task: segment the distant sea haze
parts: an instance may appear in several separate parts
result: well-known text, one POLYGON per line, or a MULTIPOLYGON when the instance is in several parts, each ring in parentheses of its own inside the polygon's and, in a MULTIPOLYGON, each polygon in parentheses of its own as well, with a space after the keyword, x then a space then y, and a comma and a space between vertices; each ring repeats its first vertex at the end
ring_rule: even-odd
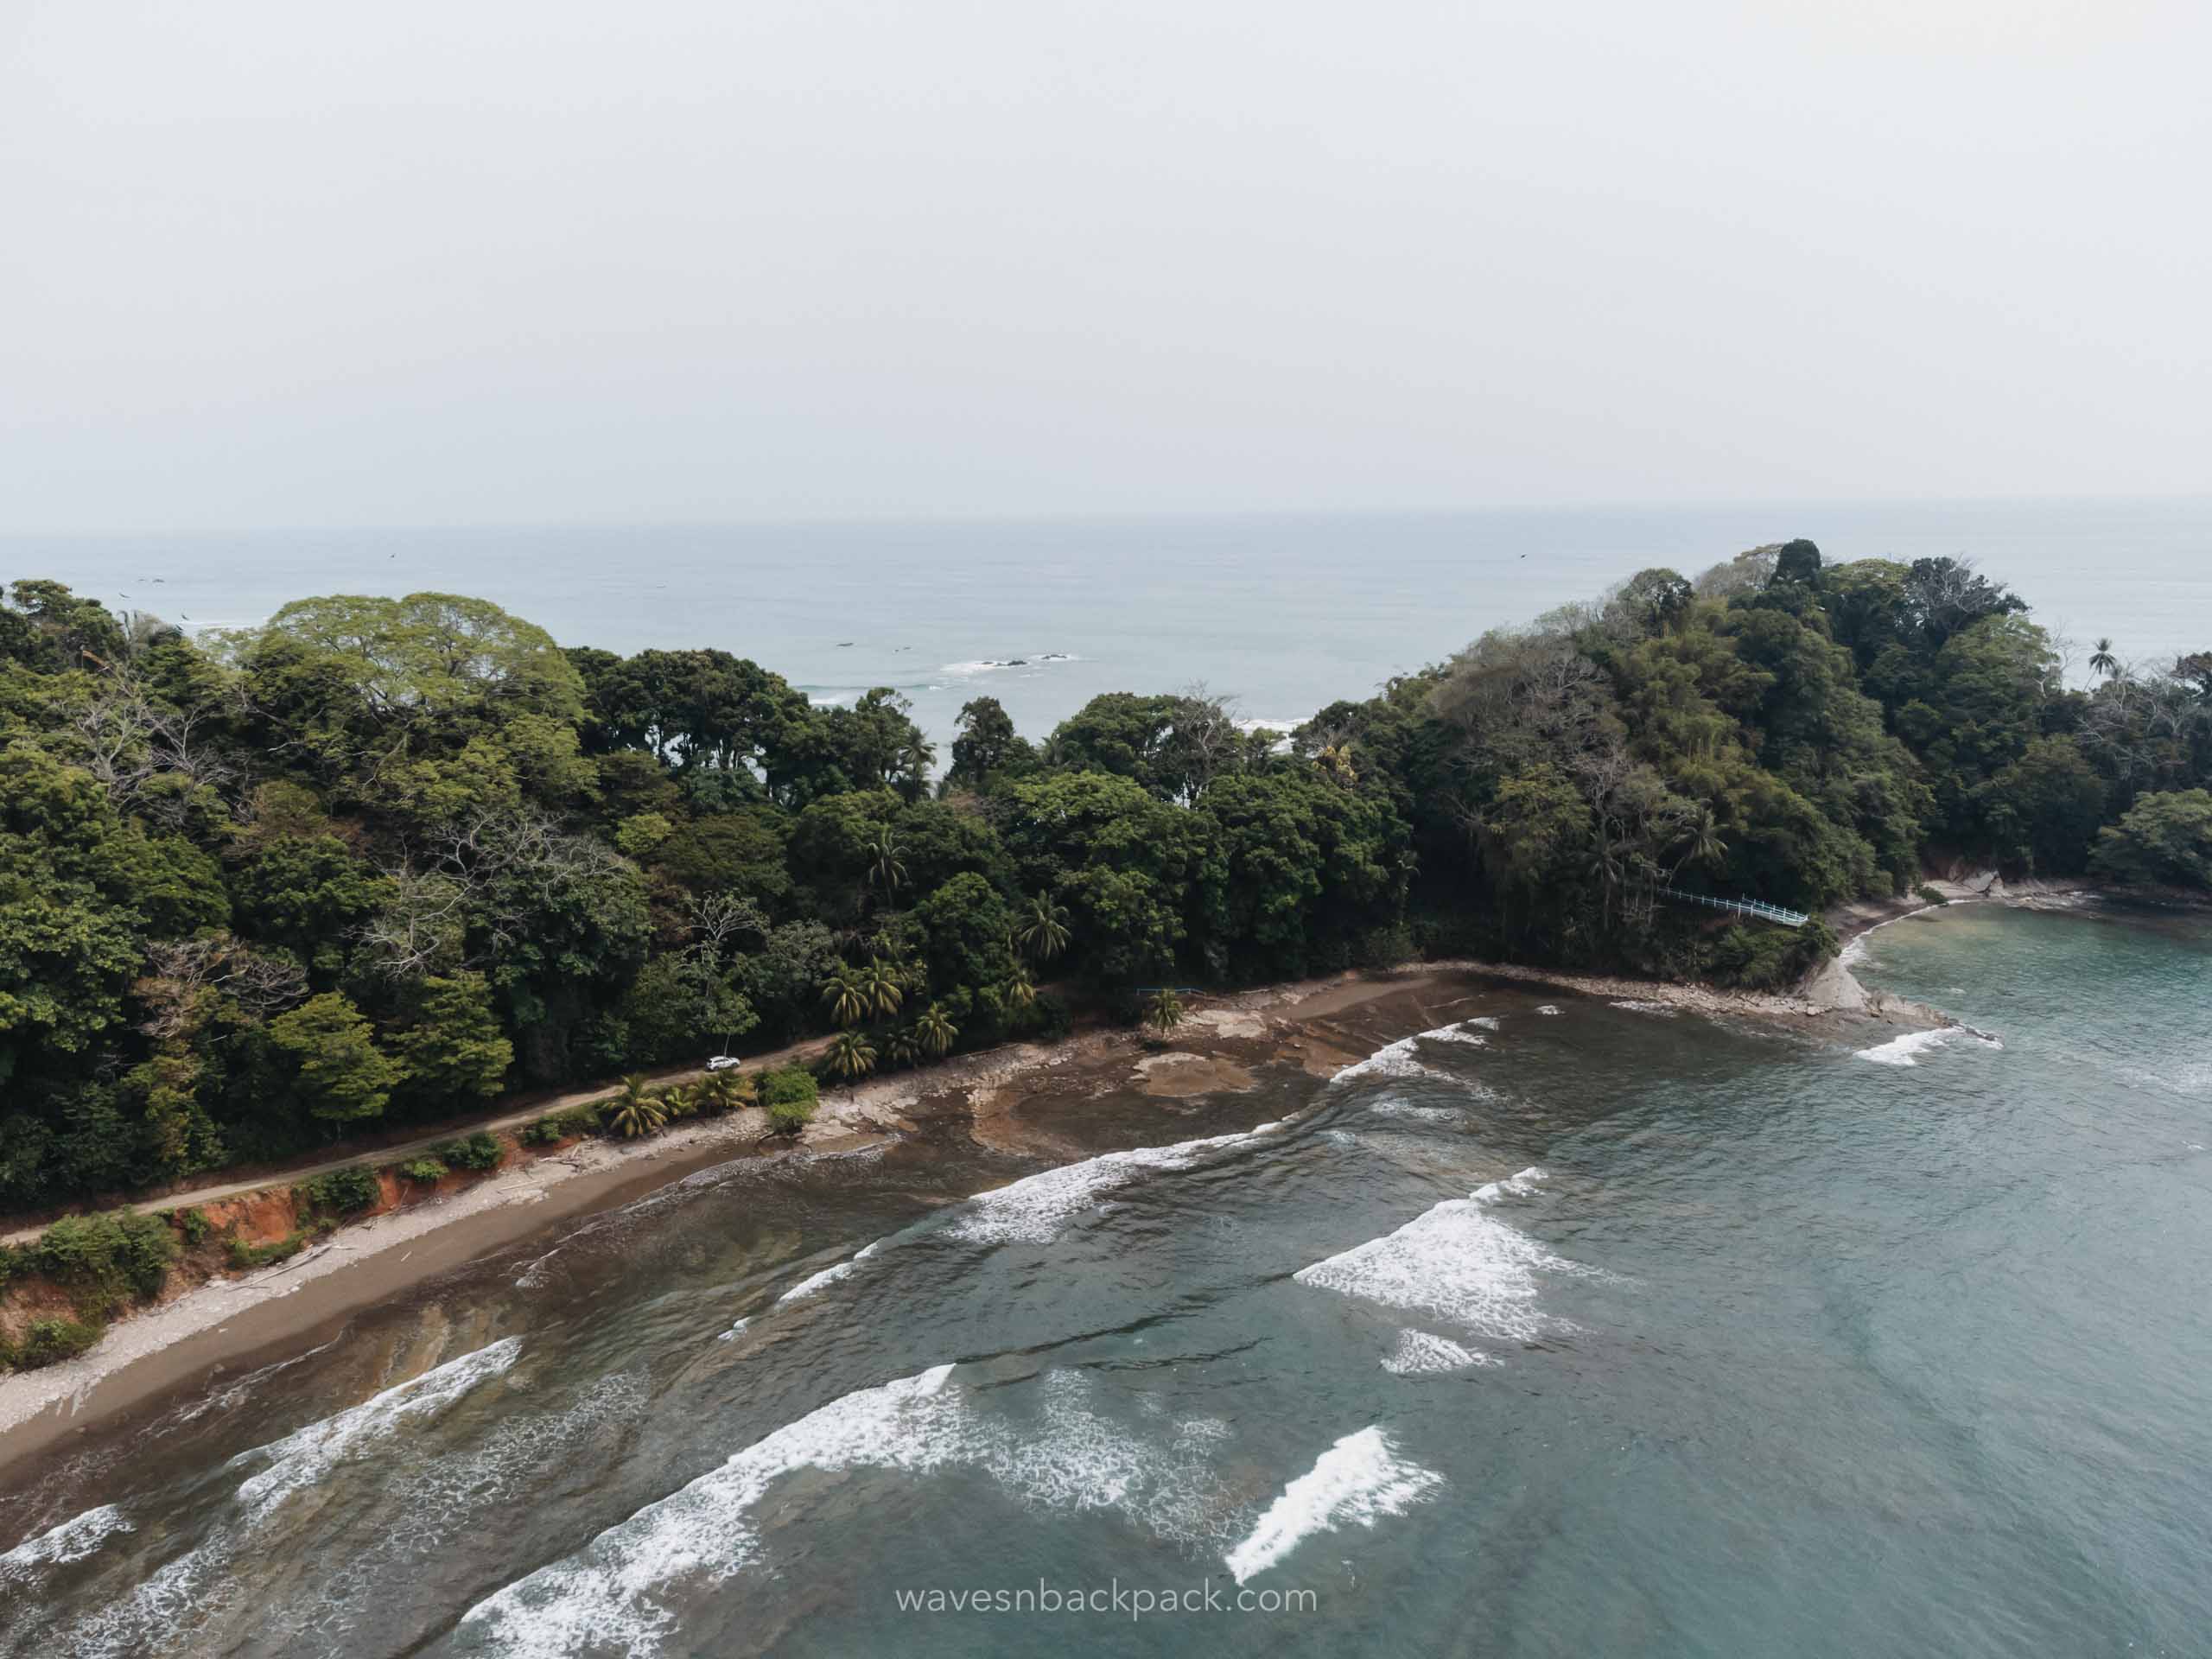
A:
POLYGON ((1563 602, 1590 599, 1643 567, 1669 564, 1688 575, 1758 543, 1808 537, 1830 561, 1963 555, 2030 601, 2038 621, 2075 642, 2072 673, 2084 674, 2091 640, 2109 635, 2120 658, 2149 664, 2212 646, 2212 498, 2189 499, 1522 510, 1471 512, 708 526, 477 528, 0 538, 0 577, 52 576, 116 607, 150 611, 189 629, 257 624, 288 600, 325 592, 453 591, 485 596, 548 628, 561 642, 620 651, 714 645, 759 661, 821 702, 848 702, 874 685, 896 687, 941 748, 970 697, 997 696, 1026 734, 1039 737, 1100 691, 1173 691, 1202 681, 1250 721, 1287 725, 1448 655, 1487 629, 1521 624, 1563 602))

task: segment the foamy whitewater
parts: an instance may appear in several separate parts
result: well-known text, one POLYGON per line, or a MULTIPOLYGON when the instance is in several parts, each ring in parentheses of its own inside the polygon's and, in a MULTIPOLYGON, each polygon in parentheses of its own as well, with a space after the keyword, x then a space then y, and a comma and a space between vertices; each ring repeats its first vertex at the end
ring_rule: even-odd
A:
POLYGON ((1311 1471, 1290 1482, 1249 1535, 1224 1558, 1239 1585, 1283 1560, 1308 1536, 1348 1524, 1371 1529, 1382 1519, 1402 1514, 1411 1505, 1427 1497, 1442 1481, 1437 1474, 1399 1458, 1388 1435, 1372 1425, 1341 1439, 1318 1459, 1311 1471))
POLYGON ((2202 1560, 2212 1507, 2197 1278, 2210 1255, 2212 931, 2168 920, 1957 906, 1886 934, 1868 982, 1967 1022, 1942 1033, 1671 1014, 1481 979, 1424 986, 1428 1030, 1402 1038, 1403 1001, 1332 1014, 1329 1038, 1370 1057, 1323 1077, 1288 1054, 1236 1090, 1171 1097, 1048 1080, 1011 1117, 1052 1159, 977 1145, 948 1118, 849 1158, 743 1160, 542 1235, 181 1389, 11 1464, 0 1491, 0 1653, 59 1659, 454 1659, 479 1655, 947 1659, 1066 1650, 1249 1659, 1491 1651, 1509 1659, 1659 1649, 1743 1659, 2197 1651, 2212 1612, 2202 1560), (915 1611, 900 1596, 934 1590, 1107 1592, 1116 1585, 1275 1597, 1237 1617, 915 1611))

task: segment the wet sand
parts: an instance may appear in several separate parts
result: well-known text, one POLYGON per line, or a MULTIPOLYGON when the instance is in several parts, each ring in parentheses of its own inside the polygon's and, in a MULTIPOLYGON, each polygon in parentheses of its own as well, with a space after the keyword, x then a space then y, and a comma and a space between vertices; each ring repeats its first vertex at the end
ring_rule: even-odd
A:
POLYGON ((0 1463, 28 1456, 177 1389, 327 1343, 354 1312, 499 1250, 551 1237, 582 1216, 622 1206, 658 1188, 741 1156, 834 1157, 934 1121, 958 1120, 978 1143, 1027 1156, 1070 1160, 1090 1154, 1030 1122, 1024 1108, 1043 1101, 1128 1091, 1158 1098, 1164 1111, 1191 1096, 1250 1088, 1259 1067, 1286 1063, 1327 1077, 1389 1041, 1450 1022, 1502 982, 1769 1017, 1838 1016, 1801 995, 1738 993, 1475 963, 1448 963, 1325 978, 1199 1000, 1170 1039, 1122 1029, 1087 1032, 1050 1045, 1014 1044, 827 1094, 817 1121, 797 1145, 767 1141, 759 1111, 686 1127, 640 1145, 593 1141, 516 1165, 462 1191, 344 1228, 288 1262, 198 1286, 117 1324, 92 1351, 60 1365, 0 1378, 0 1463))

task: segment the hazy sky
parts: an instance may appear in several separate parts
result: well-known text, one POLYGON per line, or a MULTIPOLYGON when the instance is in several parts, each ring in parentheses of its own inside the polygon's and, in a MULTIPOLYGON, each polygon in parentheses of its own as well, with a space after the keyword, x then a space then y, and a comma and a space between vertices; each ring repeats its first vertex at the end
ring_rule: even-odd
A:
POLYGON ((0 1, 0 531, 1477 505, 1570 501, 2201 492, 2212 486, 2212 4, 2204 0, 777 0, 0 1))

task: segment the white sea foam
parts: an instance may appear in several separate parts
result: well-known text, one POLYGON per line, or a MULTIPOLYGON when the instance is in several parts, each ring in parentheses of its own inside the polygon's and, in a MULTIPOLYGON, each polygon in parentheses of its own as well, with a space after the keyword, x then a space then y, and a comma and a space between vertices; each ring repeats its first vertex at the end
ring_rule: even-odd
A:
POLYGON ((1535 1339, 1545 1325, 1538 1306, 1538 1272, 1587 1273, 1488 1212, 1498 1197, 1532 1192, 1544 1173, 1532 1168, 1503 1181, 1489 1184, 1465 1200, 1445 1200, 1391 1233, 1301 1269, 1294 1277, 1300 1282, 1405 1310, 1448 1319, 1494 1339, 1522 1341, 1535 1339))
POLYGON ((1311 1471, 1291 1481, 1249 1536, 1226 1554, 1224 1560, 1239 1585, 1281 1560, 1306 1537, 1350 1523, 1372 1529, 1381 1518, 1397 1515, 1428 1497, 1442 1484, 1440 1475, 1400 1458, 1382 1428, 1372 1426, 1342 1438, 1318 1459, 1311 1471))
POLYGON ((1036 1174, 971 1198, 945 1230, 950 1236, 975 1243, 1045 1242, 1055 1237, 1070 1219, 1092 1205, 1098 1195, 1129 1182, 1147 1171, 1186 1169, 1206 1153, 1249 1138, 1246 1134, 1233 1134, 1193 1140, 1166 1146, 1116 1152, 1036 1174))
POLYGON ((1401 1331, 1392 1351, 1379 1363, 1383 1370, 1397 1376, 1413 1376, 1503 1363, 1497 1357, 1466 1348, 1457 1343, 1429 1332, 1409 1328, 1401 1331))
POLYGON ((739 1318, 725 1332, 722 1332, 719 1339, 724 1341, 731 1340, 744 1332, 751 1324, 751 1316, 739 1318))
POLYGON ((1919 1057, 1961 1038, 1967 1038, 1985 1047, 2001 1049, 2003 1045, 1999 1039, 1982 1036, 1962 1027, 1953 1026, 1911 1033, 1866 1050, 1856 1051, 1856 1058, 1878 1064, 1897 1066, 1916 1066, 1919 1057))
POLYGON ((1680 1011, 1671 1004, 1659 1001, 1643 999, 1623 999, 1611 1001, 1611 1007, 1661 1017, 1675 1017, 1680 1011))
POLYGON ((848 1259, 810 1275, 782 1294, 779 1299, 778 1306, 814 1295, 825 1287, 847 1277, 855 1270, 856 1259, 848 1259))
POLYGON ((0 1584, 26 1582, 39 1568, 68 1564, 88 1557, 112 1536, 135 1529, 118 1507, 110 1504, 87 1510, 22 1543, 0 1558, 0 1584))
MULTIPOLYGON (((1464 1029, 1460 1027, 1447 1027, 1423 1034, 1427 1039, 1433 1042, 1460 1044, 1475 1046, 1488 1046, 1488 1038, 1480 1032, 1464 1029)), ((1489 1023, 1494 1030, 1496 1022, 1492 1021, 1489 1023)), ((1471 1025, 1476 1022, 1469 1021, 1464 1023, 1471 1025)))
POLYGON ((1548 1003, 1540 1006, 1537 1011, 1539 1014, 1548 1016, 1559 1016, 1564 1011, 1557 1005, 1548 1003))
POLYGON ((482 1628, 495 1652, 551 1656, 601 1646, 634 1655, 656 1652, 675 1622, 663 1596, 682 1580, 722 1582, 757 1559, 763 1546, 751 1512, 777 1479, 795 1471, 873 1468, 917 1474, 956 1465, 982 1469, 1024 1502, 1057 1509, 1119 1509, 1164 1535, 1187 1540, 1215 1535, 1228 1500, 1205 1465, 1205 1451, 1226 1433, 1226 1426, 1206 1419, 1181 1425, 1169 1445, 1140 1440, 1090 1409, 1086 1382, 1076 1372, 1054 1372, 1043 1379, 1040 1417, 1033 1430, 980 1411, 962 1390, 950 1387, 950 1364, 844 1395, 740 1451, 718 1468, 603 1532, 578 1554, 537 1570, 471 1608, 462 1624, 482 1628))
POLYGON ((1454 1039, 1455 1027, 1447 1027, 1418 1033, 1389 1044, 1363 1060, 1346 1066, 1333 1075, 1331 1083, 1346 1083, 1364 1079, 1405 1079, 1425 1077, 1456 1082, 1449 1074, 1421 1062, 1416 1056, 1417 1045, 1424 1039, 1447 1041, 1469 1039, 1464 1033, 1454 1039))
POLYGON ((1549 1179, 1548 1172, 1539 1166, 1530 1166, 1509 1177, 1484 1184, 1471 1193, 1471 1198, 1476 1202, 1491 1203, 1506 1196, 1521 1197, 1532 1196, 1538 1189, 1539 1184, 1549 1179))
POLYGON ((1458 1123, 1465 1122, 1465 1113, 1458 1109, 1419 1105, 1396 1101, 1382 1101, 1368 1109, 1369 1116, 1408 1122, 1442 1123, 1458 1123))
POLYGON ((321 1481, 334 1466, 359 1457, 390 1438, 402 1427, 442 1413, 483 1382, 506 1373, 521 1353, 521 1338, 509 1337, 389 1389, 360 1405, 307 1426, 276 1442, 243 1452, 231 1460, 231 1467, 265 1459, 270 1465, 242 1484, 236 1495, 255 1521, 264 1517, 291 1494, 321 1481))

